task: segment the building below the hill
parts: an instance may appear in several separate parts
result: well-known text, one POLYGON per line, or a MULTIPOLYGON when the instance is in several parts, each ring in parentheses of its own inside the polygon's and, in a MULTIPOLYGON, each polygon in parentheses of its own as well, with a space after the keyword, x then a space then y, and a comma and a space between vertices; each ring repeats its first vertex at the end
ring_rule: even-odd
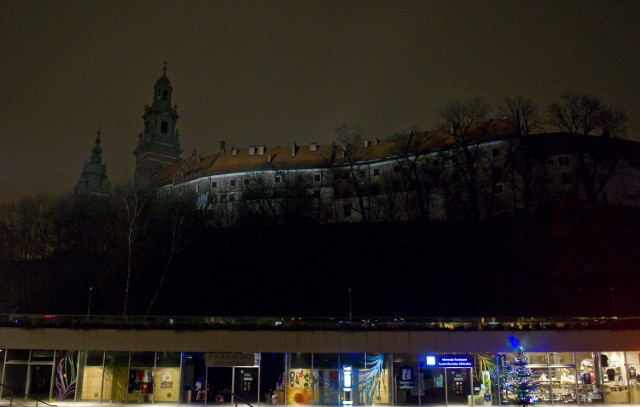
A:
POLYGON ((140 317, 104 316, 12 315, 0 325, 0 379, 0 397, 4 400, 28 397, 48 402, 62 402, 247 405, 340 406, 506 405, 517 404, 517 391, 512 381, 518 357, 524 358, 523 367, 535 388, 534 400, 543 405, 579 405, 640 404, 638 320, 633 318, 580 318, 558 319, 512 318, 407 319, 403 318, 302 318, 140 317))
POLYGON ((100 137, 101 133, 99 129, 97 135, 91 157, 88 162, 85 160, 82 173, 75 187, 74 192, 76 195, 109 197, 111 191, 111 186, 107 176, 107 171, 106 164, 102 164, 102 150, 100 146, 101 142, 100 137))

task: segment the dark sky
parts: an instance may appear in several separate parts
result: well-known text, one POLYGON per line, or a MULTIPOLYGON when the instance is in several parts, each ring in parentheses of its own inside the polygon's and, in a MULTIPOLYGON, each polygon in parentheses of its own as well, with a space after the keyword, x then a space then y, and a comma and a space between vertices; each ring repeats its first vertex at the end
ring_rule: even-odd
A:
POLYGON ((45 192, 56 195, 71 192, 90 153, 98 126, 102 129, 103 153, 112 185, 132 179, 137 135, 142 129, 143 106, 151 102, 153 85, 160 76, 166 59, 180 118, 179 125, 183 155, 195 150, 204 155, 218 151, 220 140, 242 147, 254 144, 281 145, 331 142, 335 128, 346 122, 361 126, 369 137, 382 137, 415 126, 425 129, 435 126, 439 109, 448 102, 478 95, 497 106, 506 96, 531 95, 545 112, 547 105, 565 91, 588 92, 602 98, 606 103, 625 108, 631 118, 629 136, 640 140, 640 18, 640 1, 274 1, 7 1, 3 2, 0 17, 0 202, 45 192))

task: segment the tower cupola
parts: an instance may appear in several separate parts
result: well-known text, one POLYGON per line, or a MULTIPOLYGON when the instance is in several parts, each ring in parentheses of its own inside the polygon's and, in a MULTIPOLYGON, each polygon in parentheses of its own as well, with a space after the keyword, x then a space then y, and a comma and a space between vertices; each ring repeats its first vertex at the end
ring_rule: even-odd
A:
POLYGON ((154 178, 161 169, 170 165, 179 159, 181 154, 178 127, 176 127, 179 116, 177 112, 177 104, 171 105, 172 99, 172 88, 171 83, 166 73, 168 64, 165 62, 162 76, 155 82, 153 99, 150 105, 145 105, 143 117, 144 129, 138 136, 137 148, 134 152, 136 159, 135 182, 138 186, 154 183, 154 178))

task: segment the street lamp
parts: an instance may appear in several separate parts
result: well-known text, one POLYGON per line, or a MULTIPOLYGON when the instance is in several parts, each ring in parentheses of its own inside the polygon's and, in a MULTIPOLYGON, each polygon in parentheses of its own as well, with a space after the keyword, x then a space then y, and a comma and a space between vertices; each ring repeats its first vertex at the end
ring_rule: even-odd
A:
POLYGON ((87 312, 87 320, 89 320, 90 313, 91 307, 92 296, 93 288, 94 287, 90 286, 89 291, 89 296, 87 312))
POLYGON ((352 308, 351 287, 349 287, 349 321, 352 322, 352 308))

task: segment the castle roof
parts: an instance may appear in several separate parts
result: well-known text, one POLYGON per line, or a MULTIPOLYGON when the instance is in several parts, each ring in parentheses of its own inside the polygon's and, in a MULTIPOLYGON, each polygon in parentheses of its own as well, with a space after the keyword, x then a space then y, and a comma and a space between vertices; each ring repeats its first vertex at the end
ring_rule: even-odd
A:
MULTIPOLYGON (((183 182, 193 179, 208 176, 239 172, 272 170, 281 168, 292 169, 322 168, 331 165, 340 165, 348 163, 348 158, 342 154, 343 146, 336 144, 322 144, 312 143, 303 146, 294 143, 287 147, 271 147, 263 145, 242 148, 234 147, 227 149, 223 146, 220 152, 202 157, 194 153, 188 158, 179 160, 173 164, 160 170, 155 177, 155 184, 164 185, 174 182, 183 182)), ((361 139, 362 160, 373 162, 395 156, 401 153, 400 142, 392 137, 385 139, 361 139)), ((416 152, 431 151, 452 146, 458 142, 445 130, 411 133, 411 151, 416 152)), ((483 133, 471 132, 467 135, 467 141, 487 141, 505 138, 514 134, 513 121, 506 119, 494 119, 488 121, 483 133)))

